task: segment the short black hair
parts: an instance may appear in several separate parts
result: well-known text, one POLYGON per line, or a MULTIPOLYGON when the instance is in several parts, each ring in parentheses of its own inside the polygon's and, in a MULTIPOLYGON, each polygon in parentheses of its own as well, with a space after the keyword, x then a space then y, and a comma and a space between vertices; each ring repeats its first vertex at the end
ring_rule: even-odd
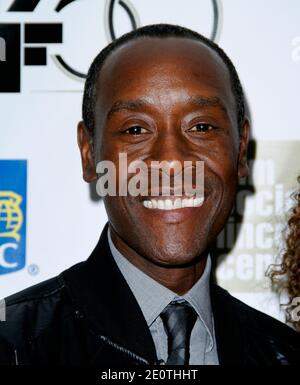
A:
POLYGON ((203 43, 217 53, 223 61, 228 69, 230 76, 232 88, 236 103, 237 113, 237 123, 240 134, 245 115, 245 100, 243 90, 236 70, 232 62, 223 50, 215 43, 211 40, 196 32, 187 28, 178 25, 166 24, 154 24, 142 27, 125 34, 113 41, 100 51, 93 61, 88 71, 84 89, 82 109, 82 118, 93 140, 94 136, 95 118, 95 111, 97 84, 97 80, 102 66, 109 54, 114 51, 119 47, 130 41, 140 38, 148 37, 152 38, 165 38, 170 37, 187 38, 197 40, 203 43))

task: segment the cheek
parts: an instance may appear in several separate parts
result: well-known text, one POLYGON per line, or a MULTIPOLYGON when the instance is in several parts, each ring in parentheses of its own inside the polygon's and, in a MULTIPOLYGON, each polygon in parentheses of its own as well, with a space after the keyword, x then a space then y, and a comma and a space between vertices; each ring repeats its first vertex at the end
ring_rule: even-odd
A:
POLYGON ((222 185, 222 200, 221 205, 226 217, 229 211, 230 212, 234 202, 237 187, 238 179, 238 170, 236 162, 231 161, 223 162, 223 166, 218 175, 220 180, 220 184, 222 185))
POLYGON ((226 220, 231 211, 234 204, 235 199, 238 180, 238 173, 237 164, 232 162, 223 163, 222 173, 218 173, 220 178, 222 186, 222 200, 220 204, 223 215, 222 216, 226 220))
POLYGON ((126 222, 135 221, 135 218, 139 219, 140 213, 139 207, 140 203, 134 197, 126 196, 104 196, 103 200, 108 216, 121 221, 119 222, 126 222))
POLYGON ((126 206, 123 201, 122 197, 115 196, 117 197, 106 196, 103 200, 108 217, 116 229, 120 229, 125 228, 128 226, 128 214, 126 208, 126 206))
POLYGON ((228 142, 226 141, 217 149, 214 157, 211 157, 211 167, 214 171, 219 177, 222 181, 225 189, 235 185, 238 175, 238 147, 234 145, 230 139, 228 142))
POLYGON ((215 155, 207 159, 205 173, 205 183, 207 184, 208 190, 212 193, 211 200, 211 208, 214 213, 211 217, 212 222, 217 222, 217 227, 223 226, 226 221, 234 203, 238 178, 238 173, 237 162, 238 156, 236 151, 231 147, 225 146, 223 148, 218 146, 218 153, 216 149, 215 155))

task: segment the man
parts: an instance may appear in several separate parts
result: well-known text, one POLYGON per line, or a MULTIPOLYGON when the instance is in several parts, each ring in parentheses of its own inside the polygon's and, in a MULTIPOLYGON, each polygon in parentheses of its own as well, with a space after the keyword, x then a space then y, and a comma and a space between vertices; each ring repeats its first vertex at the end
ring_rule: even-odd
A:
MULTIPOLYGON (((174 196, 175 184, 166 198, 158 187, 158 196, 106 195, 104 201, 109 220, 102 233, 98 244, 89 259, 72 267, 56 277, 26 290, 7 299, 7 321, 0 324, 0 362, 12 364, 88 364, 92 365, 185 364, 299 364, 300 342, 297 334, 281 323, 245 305, 211 282, 209 247, 224 226, 233 207, 238 178, 246 176, 248 171, 246 155, 250 123, 245 113, 243 92, 233 64, 219 47, 195 32, 181 27, 162 24, 144 27, 123 36, 108 46, 96 57, 89 70, 85 86, 83 105, 83 121, 78 124, 78 138, 85 182, 97 181, 97 164, 102 161, 111 161, 119 171, 119 153, 126 153, 129 162, 141 160, 148 166, 153 161, 166 161, 171 166, 176 162, 204 162, 204 201, 200 203, 184 191, 181 199, 174 196)), ((133 175, 128 173, 128 186, 133 175)))

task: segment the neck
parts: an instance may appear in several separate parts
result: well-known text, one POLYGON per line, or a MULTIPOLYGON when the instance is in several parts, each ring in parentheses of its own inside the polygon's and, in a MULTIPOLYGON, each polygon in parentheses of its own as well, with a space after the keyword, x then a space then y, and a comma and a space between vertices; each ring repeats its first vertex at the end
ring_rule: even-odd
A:
POLYGON ((121 239, 110 225, 111 236, 113 243, 118 250, 125 258, 139 269, 156 281, 169 289, 179 295, 182 295, 189 291, 202 275, 206 265, 207 257, 207 253, 200 258, 193 264, 185 266, 175 267, 157 265, 149 259, 147 259, 140 255, 121 239))

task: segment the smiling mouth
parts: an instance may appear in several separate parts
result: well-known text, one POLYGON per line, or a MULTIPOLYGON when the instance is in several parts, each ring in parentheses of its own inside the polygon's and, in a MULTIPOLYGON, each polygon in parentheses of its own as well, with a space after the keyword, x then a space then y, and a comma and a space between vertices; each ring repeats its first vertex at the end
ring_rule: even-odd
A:
POLYGON ((169 210, 175 210, 184 208, 189 207, 198 207, 202 205, 204 201, 204 197, 199 197, 196 196, 188 198, 168 197, 156 199, 144 200, 142 202, 143 206, 148 209, 169 210))

